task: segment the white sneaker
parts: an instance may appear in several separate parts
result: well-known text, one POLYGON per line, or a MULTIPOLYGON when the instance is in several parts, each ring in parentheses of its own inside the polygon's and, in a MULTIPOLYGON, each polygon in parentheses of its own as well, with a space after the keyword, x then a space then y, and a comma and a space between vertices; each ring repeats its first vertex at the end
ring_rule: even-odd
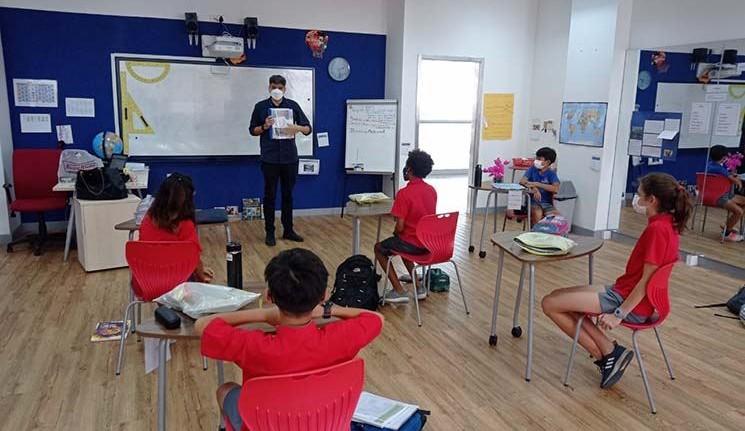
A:
POLYGON ((384 303, 408 303, 410 299, 407 292, 399 292, 393 289, 385 292, 385 298, 384 303))
POLYGON ((420 285, 416 290, 417 298, 418 300, 422 300, 427 298, 428 293, 426 287, 422 285, 420 285))

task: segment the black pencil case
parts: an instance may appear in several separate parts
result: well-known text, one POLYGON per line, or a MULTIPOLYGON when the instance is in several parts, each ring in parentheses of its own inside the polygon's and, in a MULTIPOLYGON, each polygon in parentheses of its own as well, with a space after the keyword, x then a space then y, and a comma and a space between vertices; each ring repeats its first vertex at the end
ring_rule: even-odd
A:
POLYGON ((176 329, 180 327, 181 323, 181 319, 179 315, 173 310, 168 307, 164 306, 159 306, 155 311, 155 319, 159 324, 163 326, 167 329, 176 329))

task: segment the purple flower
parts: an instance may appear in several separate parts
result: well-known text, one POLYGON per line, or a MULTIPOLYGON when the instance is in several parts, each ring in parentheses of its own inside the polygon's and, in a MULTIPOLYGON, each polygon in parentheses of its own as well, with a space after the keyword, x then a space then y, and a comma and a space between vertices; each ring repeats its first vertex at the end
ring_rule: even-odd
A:
POLYGON ((482 170, 494 179, 500 179, 504 177, 505 173, 505 168, 510 162, 507 160, 502 161, 499 157, 494 160, 494 165, 488 167, 482 170))

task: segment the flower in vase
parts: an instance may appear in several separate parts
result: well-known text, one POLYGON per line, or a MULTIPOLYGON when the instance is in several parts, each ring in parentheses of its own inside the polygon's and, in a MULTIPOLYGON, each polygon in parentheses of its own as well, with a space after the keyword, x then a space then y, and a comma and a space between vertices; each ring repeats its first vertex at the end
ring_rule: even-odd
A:
POLYGON ((726 156, 723 164, 729 171, 734 172, 742 165, 743 154, 738 152, 734 153, 730 153, 726 156))
POLYGON ((494 160, 494 165, 488 167, 482 170, 490 176, 491 176, 494 181, 500 181, 504 178, 505 172, 505 168, 510 162, 507 160, 502 160, 498 158, 494 160))

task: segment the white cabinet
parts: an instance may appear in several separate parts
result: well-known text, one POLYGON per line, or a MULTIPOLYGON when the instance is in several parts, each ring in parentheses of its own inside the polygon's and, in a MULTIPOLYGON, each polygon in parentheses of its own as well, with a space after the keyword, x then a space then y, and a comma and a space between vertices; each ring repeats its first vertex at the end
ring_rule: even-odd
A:
POLYGON ((132 194, 126 198, 119 200, 103 200, 99 201, 74 199, 73 206, 75 213, 75 224, 78 259, 86 272, 113 268, 126 267, 125 250, 125 245, 128 239, 128 232, 114 230, 114 225, 133 218, 135 211, 140 199, 132 194))

